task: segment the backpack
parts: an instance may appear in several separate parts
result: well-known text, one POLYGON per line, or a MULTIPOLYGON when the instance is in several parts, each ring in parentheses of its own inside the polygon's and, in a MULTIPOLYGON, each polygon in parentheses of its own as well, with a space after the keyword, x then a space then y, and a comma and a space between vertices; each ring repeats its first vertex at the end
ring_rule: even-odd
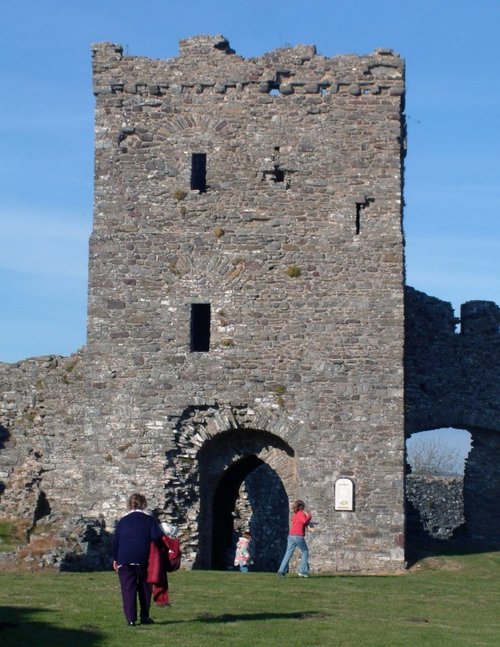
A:
POLYGON ((171 572, 175 571, 179 569, 181 564, 181 554, 180 543, 179 539, 166 536, 164 536, 163 541, 168 549, 168 558, 166 568, 167 572, 171 572))

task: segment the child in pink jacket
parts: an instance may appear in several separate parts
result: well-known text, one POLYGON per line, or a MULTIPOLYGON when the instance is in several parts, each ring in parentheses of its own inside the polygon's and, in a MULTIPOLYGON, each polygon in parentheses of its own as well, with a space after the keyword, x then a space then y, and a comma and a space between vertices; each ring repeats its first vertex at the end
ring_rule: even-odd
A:
POLYGON ((252 537, 250 532, 245 531, 239 539, 236 546, 236 552, 235 556, 234 565, 239 567, 240 572, 249 572, 249 565, 253 563, 251 557, 249 546, 252 537))

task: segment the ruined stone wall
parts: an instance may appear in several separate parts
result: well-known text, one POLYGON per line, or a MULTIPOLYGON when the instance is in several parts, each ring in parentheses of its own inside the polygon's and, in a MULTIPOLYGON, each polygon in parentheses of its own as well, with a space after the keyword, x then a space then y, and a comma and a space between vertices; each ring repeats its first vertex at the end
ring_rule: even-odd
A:
POLYGON ((406 293, 406 405, 407 433, 442 427, 479 428, 500 431, 500 384, 498 380, 498 369, 500 353, 500 307, 493 302, 473 301, 462 304, 460 318, 455 317, 451 304, 408 287, 406 293))
POLYGON ((421 536, 431 537, 437 539, 450 539, 462 528, 465 522, 463 492, 463 478, 456 476, 431 476, 411 475, 407 477, 406 492, 408 505, 407 510, 407 531, 413 538, 421 536))
POLYGON ((466 463, 464 482, 464 503, 467 532, 471 538, 481 542, 500 546, 500 504, 498 494, 500 479, 500 384, 498 378, 498 367, 500 363, 500 307, 493 302, 471 301, 462 305, 460 319, 456 319, 450 304, 408 287, 406 291, 406 352, 405 363, 406 385, 406 429, 408 435, 423 430, 451 427, 470 431, 472 439, 472 447, 466 463))
POLYGON ((48 356, 32 358, 15 364, 0 364, 0 427, 2 434, 0 438, 0 481, 4 490, 0 497, 0 517, 23 519, 27 529, 32 528, 35 522, 46 516, 52 515, 52 519, 65 516, 74 511, 81 497, 82 483, 81 477, 82 463, 83 401, 83 355, 79 352, 69 357, 48 356))
MULTIPOLYGON (((121 47, 107 43, 94 45, 94 89, 96 96, 95 210, 90 259, 86 435, 89 445, 85 467, 86 503, 112 519, 122 511, 125 494, 137 488, 145 491, 154 507, 165 508, 194 537, 198 520, 209 519, 215 491, 209 491, 197 517, 190 520, 199 484, 199 452, 219 434, 234 433, 262 454, 256 433, 272 434, 272 446, 290 457, 275 469, 284 483, 291 469, 287 495, 304 497, 322 525, 312 540, 314 567, 326 569, 393 568, 403 564, 403 255, 401 212, 404 77, 402 60, 390 50, 379 50, 368 56, 321 57, 311 45, 282 49, 251 60, 235 55, 223 37, 200 37, 181 42, 180 56, 166 61, 124 56, 121 47), (211 304, 210 351, 191 352, 191 305, 211 304), (340 476, 354 479, 357 503, 353 513, 333 511, 334 482, 340 476), (192 154, 206 154, 206 187, 192 189, 192 154), (165 474, 165 456, 190 473, 192 485, 170 483, 165 474)), ((226 446, 225 468, 244 458, 233 443, 226 446)))

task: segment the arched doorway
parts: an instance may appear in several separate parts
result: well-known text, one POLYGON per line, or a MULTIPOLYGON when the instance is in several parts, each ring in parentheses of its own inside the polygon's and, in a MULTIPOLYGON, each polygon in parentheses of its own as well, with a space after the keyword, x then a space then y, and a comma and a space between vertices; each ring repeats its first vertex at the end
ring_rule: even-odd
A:
POLYGON ((252 533, 253 570, 268 571, 276 570, 286 545, 289 515, 289 500, 296 495, 296 468, 293 451, 284 441, 270 433, 256 430, 239 429, 224 432, 210 439, 198 453, 200 503, 198 528, 199 546, 194 566, 198 568, 227 569, 233 567, 234 549, 238 535, 246 529, 252 533))
POLYGON ((277 569, 285 547, 288 528, 288 498, 280 478, 274 470, 254 454, 234 463, 223 475, 218 484, 214 495, 213 508, 212 549, 212 568, 226 570, 232 567, 236 540, 241 532, 248 529, 252 535, 252 547, 253 569, 261 571, 273 571, 277 569))

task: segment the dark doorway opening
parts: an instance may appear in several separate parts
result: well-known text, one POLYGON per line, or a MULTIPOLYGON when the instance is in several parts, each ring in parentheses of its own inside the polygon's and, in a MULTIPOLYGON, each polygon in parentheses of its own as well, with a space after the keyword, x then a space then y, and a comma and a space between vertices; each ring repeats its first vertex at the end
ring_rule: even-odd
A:
POLYGON ((252 533, 251 552, 253 560, 252 570, 261 571, 276 571, 285 548, 288 531, 288 498, 280 478, 272 468, 253 454, 240 460, 227 470, 220 480, 216 489, 213 502, 212 553, 211 559, 212 568, 218 570, 232 569, 236 542, 241 530, 248 529, 252 533), (241 501, 243 489, 244 501, 241 501))
POLYGON ((232 549, 234 541, 233 514, 240 487, 246 476, 263 462, 255 456, 250 456, 239 461, 225 472, 219 483, 215 492, 213 506, 214 513, 212 539, 212 567, 217 570, 226 570, 230 559, 229 553, 232 549))

